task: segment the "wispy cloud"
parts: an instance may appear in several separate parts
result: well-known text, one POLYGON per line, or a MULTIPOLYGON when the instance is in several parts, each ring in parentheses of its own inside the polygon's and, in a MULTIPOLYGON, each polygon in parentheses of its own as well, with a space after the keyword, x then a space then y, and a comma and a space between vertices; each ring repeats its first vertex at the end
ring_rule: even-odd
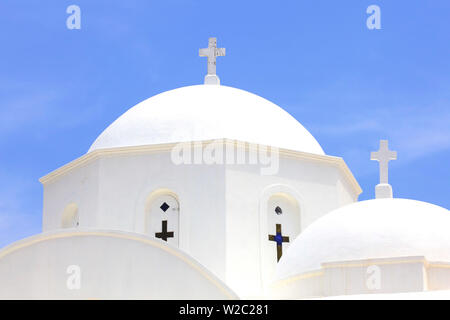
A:
POLYGON ((411 161, 424 156, 437 152, 450 149, 450 106, 445 107, 441 105, 435 104, 426 108, 414 107, 404 107, 382 108, 372 109, 368 108, 364 109, 359 112, 353 112, 351 116, 343 115, 334 119, 333 123, 328 122, 317 124, 312 126, 313 131, 323 136, 332 136, 333 139, 346 137, 353 137, 357 140, 364 135, 378 136, 380 138, 386 138, 390 139, 392 144, 395 145, 403 161, 411 161))
POLYGON ((27 86, 29 84, 12 81, 7 81, 0 79, 0 85, 8 94, 0 95, 0 133, 3 138, 18 131, 25 131, 29 133, 29 130, 38 129, 48 129, 50 123, 50 127, 58 129, 64 129, 76 127, 89 122, 96 118, 101 116, 102 112, 106 107, 107 103, 106 99, 100 95, 91 98, 81 93, 77 95, 73 93, 78 91, 55 84, 48 83, 39 85, 27 86))

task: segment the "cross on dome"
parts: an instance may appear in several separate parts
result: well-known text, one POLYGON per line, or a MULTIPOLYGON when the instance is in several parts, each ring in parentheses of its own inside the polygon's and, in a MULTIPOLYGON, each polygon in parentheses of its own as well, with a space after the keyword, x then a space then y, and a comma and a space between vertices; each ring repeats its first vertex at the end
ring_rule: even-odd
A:
POLYGON ((216 74, 216 56, 225 56, 225 48, 217 48, 217 38, 209 38, 208 48, 199 49, 199 57, 207 57, 207 74, 205 77, 205 84, 220 84, 220 80, 216 74))
POLYGON ((390 160, 397 160, 397 152, 395 151, 389 150, 388 145, 388 140, 380 140, 380 146, 379 150, 371 153, 371 160, 375 160, 379 162, 380 180, 379 184, 376 187, 376 198, 392 198, 392 188, 388 182, 388 164, 390 160))

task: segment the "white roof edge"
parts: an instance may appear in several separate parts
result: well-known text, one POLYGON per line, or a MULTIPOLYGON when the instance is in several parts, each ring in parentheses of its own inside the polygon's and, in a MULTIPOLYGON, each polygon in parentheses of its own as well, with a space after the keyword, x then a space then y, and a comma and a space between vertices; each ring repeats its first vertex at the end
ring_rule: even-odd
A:
MULTIPOLYGON (((120 147, 112 148, 98 149, 83 155, 40 178, 39 181, 44 185, 69 172, 73 169, 87 164, 100 157, 118 154, 143 153, 151 151, 169 151, 178 143, 169 143, 167 144, 146 145, 138 146, 120 147)), ((299 151, 280 148, 279 149, 280 154, 290 156, 297 158, 313 160, 330 163, 336 165, 352 188, 357 196, 362 192, 362 189, 343 159, 340 157, 325 155, 321 155, 299 151)), ((223 140, 228 144, 245 143, 246 148, 248 148, 248 143, 244 141, 233 140, 224 138, 223 140)), ((197 142, 208 143, 216 140, 204 140, 202 141, 195 141, 197 142)), ((259 145, 253 143, 250 145, 259 145)))

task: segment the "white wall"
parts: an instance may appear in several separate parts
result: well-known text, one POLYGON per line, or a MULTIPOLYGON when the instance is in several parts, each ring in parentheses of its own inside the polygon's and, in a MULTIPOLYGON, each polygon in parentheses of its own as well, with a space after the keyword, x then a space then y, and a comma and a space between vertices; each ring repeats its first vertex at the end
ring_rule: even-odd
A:
POLYGON ((394 257, 379 259, 344 261, 339 261, 323 264, 321 269, 278 281, 271 286, 271 296, 274 298, 297 299, 351 295, 398 293, 427 291, 432 290, 450 290, 449 276, 450 272, 449 264, 441 262, 429 262, 422 256, 410 256, 408 257, 394 257))
MULTIPOLYGON (((269 226, 267 226, 267 201, 271 195, 280 192, 289 194, 296 198, 300 206, 300 227, 302 231, 310 224, 333 209, 352 202, 358 195, 344 188, 338 189, 336 186, 342 178, 337 168, 327 163, 297 159, 290 157, 280 156, 280 171, 275 175, 260 175, 260 166, 252 165, 231 165, 227 167, 226 176, 227 245, 227 283, 242 297, 261 297, 266 286, 274 280, 274 266, 267 266, 261 263, 268 255, 273 257, 277 254, 272 247, 267 248, 264 244, 268 242, 269 226)), ((288 251, 289 243, 283 244, 283 252, 288 251)))
MULTIPOLYGON (((264 266, 265 257, 276 255, 276 251, 265 249, 268 235, 267 216, 267 201, 272 194, 278 192, 288 193, 300 204, 300 231, 318 218, 330 211, 357 198, 357 191, 347 186, 339 167, 329 161, 327 157, 307 159, 281 155, 279 169, 274 175, 261 175, 262 165, 247 164, 239 165, 209 165, 205 164, 175 165, 171 160, 170 149, 133 152, 106 153, 83 165, 75 166, 66 172, 44 183, 44 231, 60 228, 62 211, 68 203, 75 202, 79 205, 80 227, 93 229, 118 230, 141 233, 145 232, 145 207, 148 197, 157 190, 167 190, 176 195, 180 203, 179 238, 179 247, 227 283, 242 297, 263 297, 263 287, 271 281, 274 266, 264 266)), ((282 246, 285 251, 290 247, 288 243, 282 246)))
POLYGON ((423 257, 400 257, 394 258, 339 262, 323 265, 324 270, 323 283, 325 296, 332 296, 358 294, 381 293, 392 293, 422 291, 425 290, 425 261, 423 257))
POLYGON ((99 206, 98 198, 100 189, 99 188, 100 181, 99 176, 99 170, 100 164, 97 160, 69 171, 62 177, 44 185, 43 200, 43 232, 58 229, 62 227, 62 215, 66 206, 72 203, 76 203, 78 207, 78 212, 81 226, 96 226, 98 216, 94 213, 98 212, 99 206))
POLYGON ((65 231, 46 233, 20 241, 0 251, 0 299, 233 299, 238 298, 227 286, 197 262, 180 250, 150 238, 130 233, 81 230, 77 231, 66 229, 65 231))
POLYGON ((111 156, 95 160, 87 166, 78 167, 44 186, 44 231, 58 229, 64 207, 70 202, 76 202, 79 206, 80 226, 94 229, 117 230, 145 233, 145 205, 147 197, 156 190, 167 189, 178 195, 180 203, 180 247, 221 277, 225 277, 225 243, 224 168, 219 166, 189 165, 176 165, 171 162, 169 151, 160 153, 132 154, 125 156, 111 156), (92 182, 88 186, 85 181, 87 176, 92 182))
POLYGON ((426 281, 427 279, 427 286, 429 290, 446 290, 450 289, 450 262, 431 262, 427 264, 427 269, 426 267, 427 276, 426 281))

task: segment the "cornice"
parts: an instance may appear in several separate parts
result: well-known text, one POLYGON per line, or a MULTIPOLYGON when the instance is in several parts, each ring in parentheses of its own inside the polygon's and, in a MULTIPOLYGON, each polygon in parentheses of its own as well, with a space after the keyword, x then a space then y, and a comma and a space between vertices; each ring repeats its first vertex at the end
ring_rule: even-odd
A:
MULTIPOLYGON (((177 143, 168 143, 166 144, 160 144, 136 146, 119 147, 103 149, 98 149, 90 152, 76 159, 40 178, 39 181, 44 185, 51 182, 76 168, 89 164, 97 159, 107 157, 119 155, 142 154, 158 152, 170 152, 177 143)), ((292 158, 329 164, 333 165, 338 168, 357 196, 363 191, 343 159, 339 157, 324 155, 320 155, 292 150, 278 148, 280 156, 292 157, 292 158)), ((239 141, 227 139, 217 139, 215 140, 207 140, 191 142, 192 143, 201 143, 205 145, 218 140, 222 140, 226 144, 235 146, 238 144, 245 147, 246 151, 254 149, 259 144, 254 144, 243 141, 239 141)))

